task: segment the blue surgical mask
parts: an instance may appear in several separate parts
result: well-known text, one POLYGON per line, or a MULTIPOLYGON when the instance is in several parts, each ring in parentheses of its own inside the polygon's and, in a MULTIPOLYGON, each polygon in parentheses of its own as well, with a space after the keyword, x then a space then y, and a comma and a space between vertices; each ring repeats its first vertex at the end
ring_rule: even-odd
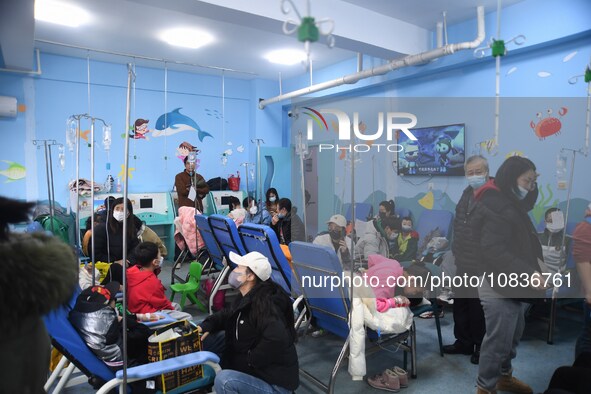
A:
POLYGON ((396 240, 398 234, 393 232, 394 233, 391 233, 388 237, 388 239, 392 241, 396 240))
POLYGON ((402 231, 405 232, 410 232, 412 229, 412 227, 407 225, 402 225, 402 231))
POLYGON ((280 219, 281 219, 285 218, 285 214, 281 213, 278 213, 277 217, 280 219))
POLYGON ((240 288, 244 283, 237 278, 241 276, 244 274, 235 271, 231 271, 228 277, 228 284, 232 287, 236 289, 240 288))
POLYGON ((469 186, 470 186, 475 190, 476 190, 481 187, 486 183, 486 176, 484 175, 475 175, 473 176, 468 176, 467 179, 469 186))
POLYGON ((523 200, 527 195, 529 192, 529 190, 522 187, 523 186, 518 185, 517 189, 514 192, 516 196, 519 200, 523 200))

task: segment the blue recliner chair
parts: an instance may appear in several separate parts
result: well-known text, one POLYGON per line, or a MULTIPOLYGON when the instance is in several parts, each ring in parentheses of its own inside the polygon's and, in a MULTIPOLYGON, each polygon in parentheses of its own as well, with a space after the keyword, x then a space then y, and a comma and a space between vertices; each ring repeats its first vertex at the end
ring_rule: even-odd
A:
POLYGON ((279 242, 275 233, 269 226, 249 223, 244 223, 237 230, 243 243, 247 253, 256 251, 262 254, 268 258, 272 268, 272 272, 271 279, 282 287, 287 293, 291 294, 293 285, 291 268, 288 261, 280 247, 279 242))
MULTIPOLYGON (((310 278, 311 283, 322 283, 326 278, 335 276, 341 279, 343 274, 341 264, 334 250, 329 247, 296 241, 289 245, 292 256, 292 263, 295 274, 302 285, 302 291, 307 307, 315 321, 316 326, 345 339, 344 344, 334 365, 328 385, 324 383, 305 370, 300 369, 301 374, 326 392, 333 393, 336 379, 336 375, 349 348, 349 329, 348 320, 350 308, 349 292, 347 288, 339 287, 331 291, 330 287, 318 286, 303 286, 302 278, 310 278)), ((413 323, 409 331, 395 335, 386 335, 378 336, 375 332, 368 330, 368 338, 374 339, 379 347, 391 342, 397 342, 404 353, 404 368, 406 368, 407 360, 407 353, 411 353, 411 376, 416 378, 416 334, 413 323)))
MULTIPOLYGON (((52 393, 57 394, 67 385, 73 371, 77 368, 96 385, 104 382, 97 393, 102 394, 122 385, 123 381, 122 370, 114 372, 88 348, 76 330, 69 322, 68 315, 73 306, 80 291, 78 289, 74 294, 69 303, 53 311, 43 318, 54 347, 58 349, 64 356, 47 381, 44 388, 47 391, 59 377, 58 382, 52 393), (71 362, 69 366, 65 367, 67 361, 71 362)), ((219 366, 213 364, 219 363, 219 357, 212 352, 202 351, 154 363, 147 364, 127 369, 127 381, 131 382, 148 378, 196 365, 203 364, 203 378, 197 380, 186 385, 167 392, 172 393, 179 393, 203 387, 212 384, 219 366)))
POLYGON ((196 215, 195 217, 197 228, 203 240, 215 270, 220 272, 215 282, 209 297, 208 307, 210 315, 213 311, 214 298, 218 291, 228 289, 231 287, 227 285, 221 285, 231 269, 229 265, 225 263, 225 257, 213 233, 213 231, 206 215, 196 215))

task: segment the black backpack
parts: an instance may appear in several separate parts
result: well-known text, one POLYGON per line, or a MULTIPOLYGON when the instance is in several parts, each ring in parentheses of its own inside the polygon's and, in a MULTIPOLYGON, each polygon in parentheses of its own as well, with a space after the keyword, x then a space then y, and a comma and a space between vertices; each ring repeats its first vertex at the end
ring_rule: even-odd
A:
POLYGON ((210 191, 221 190, 228 190, 228 183, 226 179, 220 177, 216 177, 211 179, 207 181, 210 191))

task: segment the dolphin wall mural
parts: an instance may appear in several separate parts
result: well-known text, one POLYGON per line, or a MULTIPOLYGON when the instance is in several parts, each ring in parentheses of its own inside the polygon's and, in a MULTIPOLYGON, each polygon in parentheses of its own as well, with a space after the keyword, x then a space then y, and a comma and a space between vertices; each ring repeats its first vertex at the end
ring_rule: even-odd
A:
POLYGON ((199 140, 202 142, 204 138, 209 137, 214 138, 211 134, 201 129, 199 125, 194 120, 187 116, 179 112, 183 107, 179 107, 168 113, 162 115, 157 119, 153 133, 154 137, 170 136, 183 131, 197 131, 199 140))

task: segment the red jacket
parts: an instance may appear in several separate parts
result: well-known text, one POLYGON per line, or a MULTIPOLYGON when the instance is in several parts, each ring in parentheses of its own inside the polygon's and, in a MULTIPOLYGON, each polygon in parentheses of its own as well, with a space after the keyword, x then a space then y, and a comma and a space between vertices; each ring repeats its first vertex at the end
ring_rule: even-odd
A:
POLYGON ((137 265, 127 269, 128 308, 131 313, 150 313, 162 310, 170 310, 174 309, 171 303, 165 295, 165 289, 161 282, 153 272, 148 270, 142 271, 137 265))
POLYGON ((576 263, 582 263, 591 261, 591 217, 587 217, 584 221, 580 222, 576 227, 573 233, 573 257, 576 263))

